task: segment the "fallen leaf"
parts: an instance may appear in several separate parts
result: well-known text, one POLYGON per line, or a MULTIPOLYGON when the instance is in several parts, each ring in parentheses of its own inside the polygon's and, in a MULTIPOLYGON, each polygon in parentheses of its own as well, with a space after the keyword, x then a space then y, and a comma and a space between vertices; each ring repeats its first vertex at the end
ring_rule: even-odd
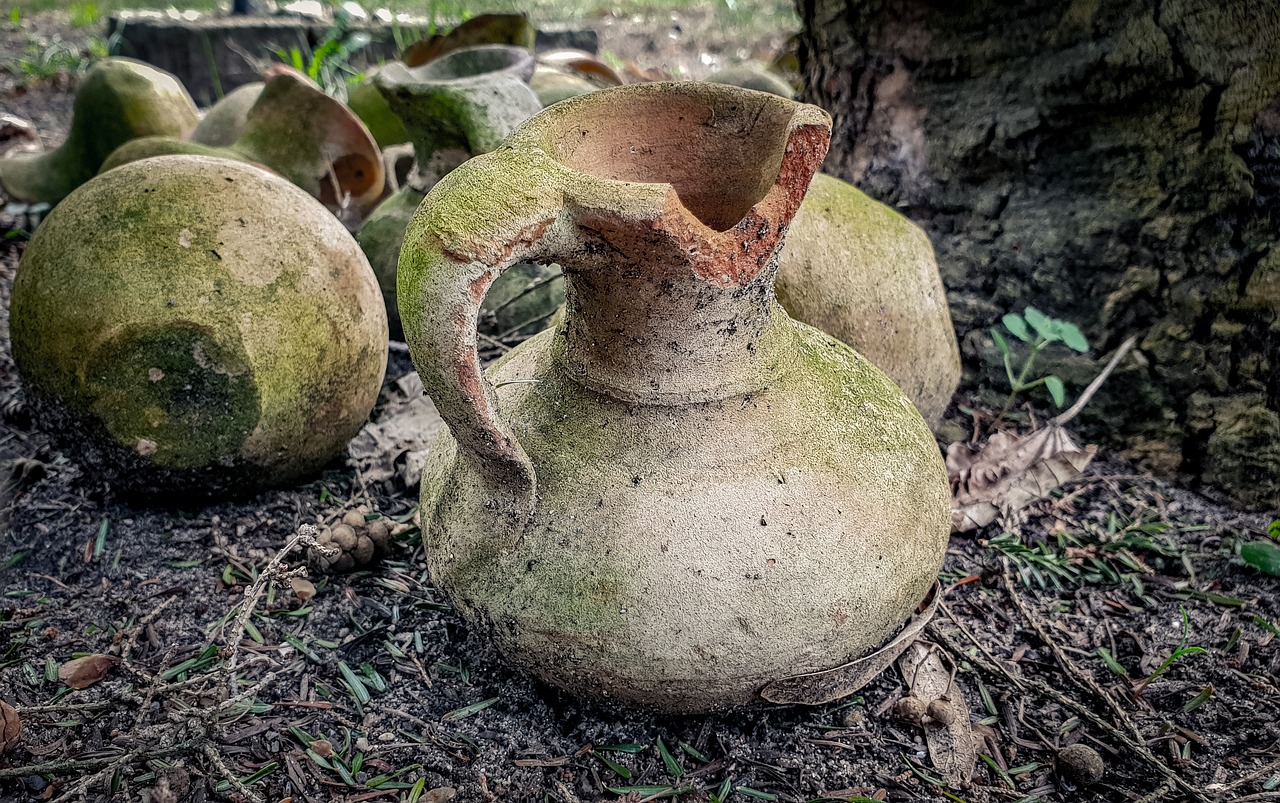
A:
POLYGON ((292 590, 294 594, 300 602, 305 603, 316 597, 317 590, 314 584, 308 579, 301 577, 292 577, 289 581, 292 590))
POLYGON ((922 722, 932 766, 948 781, 959 784, 968 781, 972 776, 977 760, 977 747, 966 699, 952 672, 946 668, 933 645, 922 641, 914 641, 898 660, 897 665, 913 697, 923 705, 927 713, 922 722))
POLYGON ((309 747, 311 751, 323 758, 330 758, 334 756, 336 752, 331 742, 326 739, 315 739, 310 743, 309 747))
POLYGON ((22 730, 22 726, 16 709, 7 703, 0 700, 0 754, 7 752, 18 743, 22 730))
POLYGON ((981 450, 976 451, 961 442, 951 444, 947 451, 946 463, 953 493, 952 532, 964 532, 981 528, 999 519, 1011 517, 1034 502, 1047 497, 1058 486, 1081 475, 1096 454, 1096 446, 1078 447, 1062 426, 1052 424, 1023 437, 1000 431, 993 435, 981 450))
POLYGON ((119 659, 105 655, 95 654, 77 658, 62 664, 58 671, 59 680, 73 689, 84 689, 101 681, 119 659))
POLYGON ((398 380, 379 419, 366 425, 350 443, 350 456, 364 479, 373 482, 386 482, 398 477, 407 489, 418 486, 431 442, 446 427, 433 403, 424 393, 420 378, 416 373, 410 373, 398 380))

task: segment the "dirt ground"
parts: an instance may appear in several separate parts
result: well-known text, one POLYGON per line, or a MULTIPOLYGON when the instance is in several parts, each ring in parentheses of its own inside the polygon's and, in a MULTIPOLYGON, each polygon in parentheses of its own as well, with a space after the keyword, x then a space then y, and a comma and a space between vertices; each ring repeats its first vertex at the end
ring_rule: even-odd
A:
MULTIPOLYGON (((429 583, 417 530, 410 528, 382 562, 349 574, 316 577, 314 599, 256 581, 304 523, 331 521, 358 506, 410 524, 417 499, 396 482, 370 483, 343 461, 307 485, 199 507, 157 510, 133 506, 51 447, 26 408, 9 354, 7 300, 25 239, 0 235, 0 699, 17 708, 22 740, 0 756, 0 800, 282 801, 372 800, 465 801, 721 800, 1218 801, 1280 800, 1280 628, 1275 581, 1244 566, 1238 544, 1264 535, 1270 517, 1246 514, 1139 472, 1105 453, 1083 476, 1015 525, 952 538, 941 577, 944 603, 924 635, 955 674, 982 755, 970 782, 944 782, 929 753, 924 727, 896 716, 907 681, 893 668, 849 700, 814 708, 770 708, 706 717, 657 717, 584 705, 509 669, 473 637, 429 583), (1061 749, 1078 743, 1096 749, 1106 768, 1101 782, 1080 785, 1054 763, 1061 749), (100 682, 75 691, 59 680, 59 667, 81 653, 116 658, 100 682), (1170 659, 1182 644, 1202 649, 1170 659)), ((46 133, 56 142, 69 105, 65 86, 38 87, 15 97, 11 84, 0 97, 0 108, 54 122, 46 133)), ((675 59, 667 32, 626 32, 609 47, 627 58, 675 59)), ((394 352, 387 385, 412 368, 402 352, 394 352)), ((975 419, 954 407, 949 428, 972 432, 975 419)))

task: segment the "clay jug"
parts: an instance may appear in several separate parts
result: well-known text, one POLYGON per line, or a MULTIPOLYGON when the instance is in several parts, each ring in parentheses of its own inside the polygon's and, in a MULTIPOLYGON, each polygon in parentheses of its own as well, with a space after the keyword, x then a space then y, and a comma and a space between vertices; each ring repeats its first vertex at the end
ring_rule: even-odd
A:
POLYGON ((504 45, 489 45, 456 50, 414 69, 397 62, 383 66, 372 80, 393 112, 403 121, 412 141, 418 167, 405 186, 381 203, 367 219, 357 239, 377 274, 386 302, 391 336, 399 340, 402 331, 396 298, 396 270, 405 229, 428 188, 444 174, 468 158, 491 151, 520 124, 543 108, 528 83, 535 66, 529 49, 504 45))
POLYGON ((401 311, 414 361, 450 432, 436 441, 422 483, 422 518, 431 576, 463 617, 511 661, 550 683, 594 699, 668 712, 701 712, 765 702, 822 702, 857 689, 904 648, 921 617, 912 617, 934 584, 948 538, 949 490, 940 453, 919 413, 887 376, 844 344, 787 316, 773 294, 778 248, 829 143, 830 118, 819 108, 726 85, 636 84, 564 100, 524 124, 502 147, 449 173, 428 195, 410 226, 399 266, 401 311), (566 309, 554 327, 524 342, 483 373, 476 352, 476 319, 485 292, 505 269, 522 261, 560 262, 566 275, 566 309))

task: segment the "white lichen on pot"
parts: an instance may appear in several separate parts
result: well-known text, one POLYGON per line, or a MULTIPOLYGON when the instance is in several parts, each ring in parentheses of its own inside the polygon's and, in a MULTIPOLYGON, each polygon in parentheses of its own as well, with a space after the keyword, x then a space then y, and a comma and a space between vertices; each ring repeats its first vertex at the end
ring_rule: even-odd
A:
POLYGON ((280 177, 247 164, 199 156, 165 156, 125 165, 89 181, 51 212, 26 249, 14 283, 11 313, 12 351, 29 400, 58 442, 83 463, 89 476, 136 493, 194 495, 244 491, 301 480, 341 453, 368 416, 380 388, 387 355, 384 311, 373 274, 351 236, 319 203, 280 177))
POLYGON ((820 329, 855 348, 895 380, 932 426, 940 419, 955 392, 961 377, 960 355, 945 292, 931 243, 925 233, 908 219, 849 184, 818 173, 790 227, 781 254, 775 292, 791 317, 820 329))
POLYGON ((935 581, 949 533, 950 494, 939 451, 919 413, 886 375, 847 346, 786 316, 773 294, 777 249, 828 144, 830 119, 820 108, 714 84, 646 84, 606 90, 563 101, 523 125, 499 150, 456 169, 431 191, 410 227, 400 265, 400 298, 409 344, 425 385, 451 432, 437 441, 422 483, 422 516, 430 574, 464 617, 512 661, 546 681, 594 699, 671 712, 708 711, 780 699, 766 691, 781 681, 837 668, 877 650, 902 629, 935 581), (483 374, 474 348, 480 300, 499 274, 521 261, 558 262, 565 268, 568 301, 558 325, 521 345, 483 374))
POLYGON ((149 136, 184 137, 194 129, 199 119, 195 103, 175 76, 144 63, 124 58, 110 58, 99 61, 86 75, 77 91, 67 138, 61 146, 49 152, 0 159, 0 192, 18 201, 57 203, 77 187, 94 176, 110 153, 132 139, 149 136))

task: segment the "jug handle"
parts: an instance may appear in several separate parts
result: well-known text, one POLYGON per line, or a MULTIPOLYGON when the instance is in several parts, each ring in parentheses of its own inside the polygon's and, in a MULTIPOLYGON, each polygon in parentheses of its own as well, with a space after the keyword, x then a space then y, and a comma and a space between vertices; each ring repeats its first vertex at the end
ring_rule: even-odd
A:
POLYGON ((513 264, 549 257, 545 243, 550 239, 565 202, 556 170, 536 156, 506 148, 471 160, 446 175, 423 200, 407 230, 397 273, 398 297, 406 338, 426 391, 450 429, 461 456, 468 460, 484 483, 489 506, 502 522, 494 535, 511 548, 518 544, 537 507, 537 479, 534 467, 499 408, 493 386, 483 375, 477 349, 477 325, 481 303, 490 285, 513 264))

